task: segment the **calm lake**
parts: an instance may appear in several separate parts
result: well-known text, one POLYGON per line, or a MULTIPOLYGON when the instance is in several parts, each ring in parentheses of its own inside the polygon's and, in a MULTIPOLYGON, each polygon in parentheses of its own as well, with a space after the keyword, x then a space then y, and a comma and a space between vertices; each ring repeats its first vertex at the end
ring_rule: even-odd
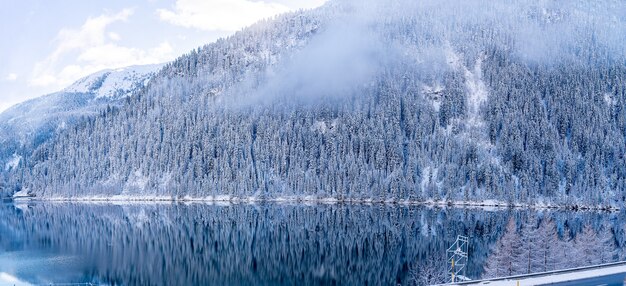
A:
POLYGON ((8 203, 0 206, 0 284, 19 285, 86 282, 109 285, 409 285, 445 279, 446 251, 459 234, 469 236, 469 260, 465 275, 472 278, 570 267, 620 259, 624 257, 624 212, 580 212, 553 210, 479 209, 430 208, 417 206, 379 205, 225 204, 127 204, 123 205, 79 203, 8 203))

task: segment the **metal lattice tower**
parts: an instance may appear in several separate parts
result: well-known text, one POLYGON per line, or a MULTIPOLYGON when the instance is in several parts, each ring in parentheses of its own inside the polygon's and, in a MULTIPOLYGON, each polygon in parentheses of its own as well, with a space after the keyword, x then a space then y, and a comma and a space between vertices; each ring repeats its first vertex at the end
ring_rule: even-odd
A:
POLYGON ((459 282, 466 279, 465 273, 465 269, 468 261, 468 237, 459 235, 454 243, 446 250, 447 256, 448 272, 450 275, 451 283, 459 282))

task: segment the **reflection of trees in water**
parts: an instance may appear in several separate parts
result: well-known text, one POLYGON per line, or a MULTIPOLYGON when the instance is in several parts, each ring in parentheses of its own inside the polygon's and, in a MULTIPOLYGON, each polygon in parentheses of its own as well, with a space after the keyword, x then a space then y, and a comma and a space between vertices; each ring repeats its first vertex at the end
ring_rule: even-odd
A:
MULTIPOLYGON (((480 256, 497 234, 494 230, 507 221, 504 216, 493 216, 486 212, 451 209, 437 209, 376 205, 371 206, 321 205, 310 206, 278 205, 248 205, 214 206, 201 205, 131 206, 48 204, 37 204, 24 212, 11 208, 0 208, 0 241, 8 239, 2 232, 4 228, 25 242, 25 247, 52 248, 65 252, 88 256, 89 262, 84 265, 85 276, 109 283, 131 285, 216 285, 261 284, 306 285, 328 284, 351 285, 381 285, 410 284, 411 270, 417 270, 416 275, 421 275, 431 257, 445 254, 445 250, 454 240, 457 234, 472 233, 478 238, 474 244, 480 256)), ((482 269, 479 265, 468 272, 478 276, 482 269)))
POLYGON ((588 223, 584 225, 581 232, 575 235, 566 227, 559 235, 555 221, 549 218, 541 220, 538 225, 535 218, 531 217, 519 226, 514 218, 509 219, 505 232, 493 247, 484 269, 483 278, 489 278, 541 272, 613 262, 619 258, 615 242, 614 230, 606 224, 602 224, 599 228, 595 229, 588 223))
MULTIPOLYGON (((23 211, 8 205, 0 206, 0 249, 15 250, 56 249, 64 253, 81 255, 87 258, 83 269, 85 278, 112 284, 137 285, 205 285, 274 284, 301 285, 320 284, 365 285, 426 284, 440 282, 446 278, 445 251, 460 234, 470 236, 470 263, 466 272, 470 278, 479 278, 487 261, 497 258, 498 264, 489 261, 490 268, 508 264, 494 253, 514 250, 509 245, 517 243, 515 264, 521 267, 531 265, 531 269, 549 270, 558 265, 553 254, 572 255, 572 250, 562 247, 559 243, 575 243, 595 246, 590 241, 610 241, 596 232, 610 226, 606 223, 624 221, 623 214, 554 212, 544 212, 542 221, 529 224, 515 224, 523 217, 533 216, 534 212, 520 210, 436 209, 417 207, 374 205, 234 205, 230 206, 190 205, 136 205, 122 206, 79 204, 36 204, 23 211), (592 232, 582 227, 587 224, 593 225, 592 232)), ((624 231, 612 224, 618 246, 624 245, 624 231)), ((575 246, 580 250, 576 257, 582 263, 582 253, 598 251, 575 246)))

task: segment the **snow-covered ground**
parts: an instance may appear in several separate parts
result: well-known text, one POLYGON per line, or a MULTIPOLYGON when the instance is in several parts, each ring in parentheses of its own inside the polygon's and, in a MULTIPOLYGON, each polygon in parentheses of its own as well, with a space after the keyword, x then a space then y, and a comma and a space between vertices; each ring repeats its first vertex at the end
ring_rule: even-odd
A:
POLYGON ((5 285, 21 286, 24 285, 32 285, 18 278, 8 273, 4 272, 0 272, 0 284, 5 285))
POLYGON ((20 191, 13 194, 13 198, 16 199, 29 198, 33 197, 28 193, 28 190, 24 189, 20 191))
POLYGON ((116 203, 154 203, 169 202, 192 203, 252 203, 263 202, 286 203, 319 204, 376 204, 399 205, 414 205, 433 207, 482 208, 480 209, 491 210, 501 208, 521 208, 544 209, 565 209, 588 210, 619 211, 619 208, 604 206, 589 206, 585 205, 573 206, 564 206, 545 203, 526 204, 518 203, 511 204, 503 201, 493 200, 467 201, 425 200, 426 201, 410 200, 392 200, 365 198, 363 199, 341 199, 333 197, 299 196, 292 196, 269 198, 265 198, 253 196, 245 197, 238 197, 227 195, 197 197, 187 196, 180 197, 169 195, 130 195, 126 194, 109 196, 101 195, 74 197, 29 197, 25 190, 15 194, 13 198, 27 199, 50 202, 73 202, 116 203))

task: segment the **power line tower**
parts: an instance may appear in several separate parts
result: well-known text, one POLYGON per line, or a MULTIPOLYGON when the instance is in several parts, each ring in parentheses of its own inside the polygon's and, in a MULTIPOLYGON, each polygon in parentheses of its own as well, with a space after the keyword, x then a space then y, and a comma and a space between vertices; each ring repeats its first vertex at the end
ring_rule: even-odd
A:
POLYGON ((450 274, 451 282, 452 283, 463 281, 468 279, 465 275, 465 269, 468 262, 468 237, 459 235, 454 243, 446 251, 447 255, 448 273, 450 274))

